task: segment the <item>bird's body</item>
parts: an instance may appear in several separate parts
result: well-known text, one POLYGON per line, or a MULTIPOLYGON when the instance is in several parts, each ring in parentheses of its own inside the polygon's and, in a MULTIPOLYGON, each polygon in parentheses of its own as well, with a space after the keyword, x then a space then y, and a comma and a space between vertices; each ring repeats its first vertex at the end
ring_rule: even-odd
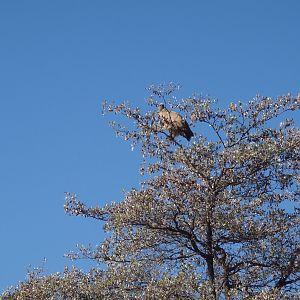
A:
POLYGON ((158 115, 160 119, 162 125, 164 129, 168 130, 171 138, 173 139, 177 136, 180 135, 184 137, 189 141, 194 134, 193 133, 190 128, 188 124, 184 118, 176 112, 167 110, 163 104, 159 105, 159 110, 158 115))

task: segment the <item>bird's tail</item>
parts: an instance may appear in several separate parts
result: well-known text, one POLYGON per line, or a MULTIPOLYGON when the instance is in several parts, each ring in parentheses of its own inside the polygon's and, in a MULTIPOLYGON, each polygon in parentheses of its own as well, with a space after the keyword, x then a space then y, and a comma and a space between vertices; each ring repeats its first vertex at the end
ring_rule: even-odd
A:
POLYGON ((191 138, 191 137, 195 136, 194 135, 192 131, 190 131, 190 133, 186 136, 188 137, 186 137, 189 142, 191 138))
POLYGON ((184 133, 184 136, 189 142, 190 140, 194 135, 194 134, 189 127, 184 133))

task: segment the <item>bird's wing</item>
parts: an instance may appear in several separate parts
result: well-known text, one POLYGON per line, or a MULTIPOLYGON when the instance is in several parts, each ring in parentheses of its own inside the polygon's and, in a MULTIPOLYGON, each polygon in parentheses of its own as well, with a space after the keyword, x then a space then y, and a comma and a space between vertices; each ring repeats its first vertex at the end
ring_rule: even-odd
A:
POLYGON ((181 115, 174 111, 169 111, 165 109, 162 109, 158 114, 163 124, 164 128, 168 129, 176 127, 176 128, 180 128, 183 126, 184 126, 185 121, 182 117, 181 115))
POLYGON ((180 127, 184 124, 184 120, 181 115, 180 115, 177 113, 173 111, 171 111, 170 114, 171 121, 173 126, 180 127))

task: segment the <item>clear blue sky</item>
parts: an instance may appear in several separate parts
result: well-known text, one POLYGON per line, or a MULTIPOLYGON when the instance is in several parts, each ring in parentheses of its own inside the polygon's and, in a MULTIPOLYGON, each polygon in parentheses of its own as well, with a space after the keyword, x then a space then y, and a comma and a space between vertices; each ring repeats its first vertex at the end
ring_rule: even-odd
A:
MULTIPOLYGON (((147 94, 144 88, 153 83, 174 81, 183 85, 182 94, 188 96, 195 92, 209 94, 225 103, 236 100, 248 100, 258 93, 271 96, 300 92, 300 30, 299 21, 300 1, 263 0, 259 1, 203 1, 153 0, 149 1, 53 0, 49 1, 33 0, 2 0, 0 4, 0 130, 1 134, 0 153, 0 231, 1 237, 0 260, 0 290, 24 279, 27 267, 42 265, 43 257, 47 258, 46 268, 48 272, 62 271, 64 265, 71 264, 62 256, 66 251, 74 249, 77 243, 100 242, 103 237, 101 224, 90 220, 65 216, 63 209, 65 191, 75 192, 89 204, 103 203, 121 199, 123 189, 127 190, 132 186, 138 187, 139 180, 138 171, 139 157, 137 152, 131 152, 130 145, 115 137, 114 133, 107 125, 108 119, 100 115, 100 106, 102 99, 117 100, 129 100, 142 107, 147 94)), ((87 267, 83 261, 80 266, 87 267)))

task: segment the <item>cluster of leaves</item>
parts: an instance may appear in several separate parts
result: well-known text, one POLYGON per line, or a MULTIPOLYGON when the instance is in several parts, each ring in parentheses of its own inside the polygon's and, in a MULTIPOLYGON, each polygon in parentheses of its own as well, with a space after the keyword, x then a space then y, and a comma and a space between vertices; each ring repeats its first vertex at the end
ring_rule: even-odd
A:
MULTIPOLYGON (((159 278, 152 273, 146 273, 149 269, 146 264, 136 263, 129 268, 120 264, 113 266, 105 271, 97 269, 92 269, 86 273, 74 268, 72 269, 65 269, 63 273, 58 273, 46 276, 42 274, 42 270, 36 270, 28 274, 28 279, 17 286, 6 291, 0 297, 1 300, 90 300, 101 299, 124 300, 141 299, 152 300, 159 299, 164 300, 173 299, 179 300, 183 299, 190 300, 196 299, 203 300, 211 299, 208 294, 209 286, 201 283, 201 281, 192 270, 183 269, 175 276, 168 273, 160 274, 159 278)), ((290 296, 288 297, 276 290, 265 290, 254 296, 240 299, 255 300, 296 300, 296 297, 290 296)), ((234 298, 239 294, 235 291, 231 291, 231 297, 234 298)))
MULTIPOLYGON (((5 292, 0 300, 7 300, 11 299, 18 300, 51 300, 49 299, 58 300, 62 299, 69 300, 110 299, 191 299, 198 293, 197 278, 188 270, 183 270, 176 276, 171 276, 167 273, 158 275, 158 272, 153 272, 147 273, 148 268, 146 264, 136 262, 128 268, 119 264, 112 266, 107 271, 102 271, 98 269, 92 269, 87 274, 77 269, 66 269, 62 274, 58 273, 47 276, 43 276, 40 271, 30 273, 27 281, 21 283, 18 287, 5 292)), ((206 298, 197 298, 201 300, 206 298)))
POLYGON ((272 121, 282 114, 300 109, 300 96, 285 95, 274 99, 258 96, 247 103, 232 103, 225 109, 217 108, 213 98, 193 97, 179 101, 170 95, 179 87, 175 85, 151 87, 152 94, 148 101, 149 106, 156 107, 163 101, 165 105, 180 112, 195 129, 197 125, 208 126, 213 136, 207 137, 196 132, 192 143, 183 144, 180 139, 172 140, 161 126, 155 109, 143 114, 139 108, 133 108, 126 103, 116 105, 104 103, 104 111, 122 115, 133 122, 133 126, 112 123, 118 136, 131 141, 133 147, 140 145, 143 161, 140 170, 145 179, 140 190, 132 189, 120 203, 112 203, 102 207, 88 207, 74 195, 66 194, 65 210, 68 214, 89 217, 102 221, 109 237, 98 247, 80 246, 77 252, 67 254, 71 259, 88 258, 107 265, 107 269, 102 271, 93 270, 88 275, 74 270, 58 275, 32 278, 11 292, 21 299, 47 299, 22 296, 26 289, 48 293, 57 299, 261 299, 296 299, 300 283, 300 223, 299 212, 300 190, 300 132, 291 119, 284 120, 277 128, 272 121), (69 289, 64 284, 71 286, 73 294, 62 294, 69 289))

